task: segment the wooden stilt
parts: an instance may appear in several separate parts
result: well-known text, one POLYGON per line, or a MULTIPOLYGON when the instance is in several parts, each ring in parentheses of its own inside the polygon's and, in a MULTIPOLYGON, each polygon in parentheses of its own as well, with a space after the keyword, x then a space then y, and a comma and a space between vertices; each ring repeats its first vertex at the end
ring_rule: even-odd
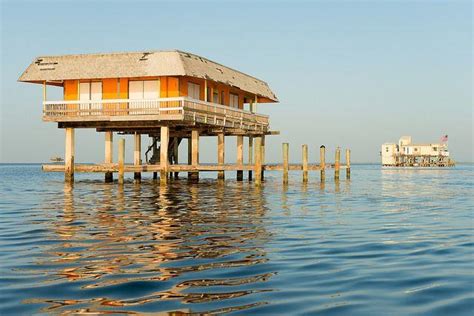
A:
POLYGON ((351 168, 350 163, 350 150, 348 149, 346 149, 346 178, 349 179, 350 179, 351 168))
POLYGON ((303 146, 302 144, 302 156, 303 154, 302 160, 303 178, 303 182, 306 183, 308 182, 308 147, 305 143, 303 146))
POLYGON ((321 146, 320 147, 320 175, 321 181, 324 181, 325 179, 325 170, 326 166, 325 161, 325 146, 323 145, 321 146))
POLYGON ((338 147, 336 148, 335 157, 335 172, 334 176, 336 180, 339 180, 340 170, 340 148, 338 147))
POLYGON ((118 174, 119 174, 118 178, 118 182, 119 184, 123 184, 124 182, 124 171, 125 151, 125 139, 121 138, 120 140, 119 138, 118 158, 118 174))
POLYGON ((43 84, 43 101, 46 102, 47 100, 47 88, 46 81, 44 81, 43 84))
MULTIPOLYGON (((187 161, 188 165, 192 165, 192 138, 190 137, 186 140, 188 141, 187 152, 187 161)), ((192 177, 192 172, 188 172, 188 179, 191 179, 192 177)))
POLYGON ((261 161, 262 167, 261 174, 262 182, 264 179, 264 172, 263 165, 265 165, 265 135, 262 135, 261 140, 261 161))
POLYGON ((66 128, 65 147, 65 182, 69 182, 70 183, 74 182, 74 167, 75 145, 75 132, 74 128, 66 128))
MULTIPOLYGON (((191 133, 191 165, 196 166, 199 164, 199 130, 192 130, 191 133)), ((197 172, 191 172, 189 173, 191 181, 192 180, 198 180, 199 178, 199 173, 197 172)))
MULTIPOLYGON (((224 133, 219 133, 218 136, 218 164, 220 165, 224 165, 225 161, 225 137, 224 133)), ((225 174, 224 171, 218 171, 218 179, 223 179, 225 178, 225 174)))
MULTIPOLYGON (((154 157, 156 158, 158 154, 158 144, 157 146, 158 141, 157 137, 152 137, 153 146, 152 151, 152 157, 154 157)), ((158 172, 153 172, 153 180, 157 180, 158 178, 158 172)), ((156 164, 156 161, 152 163, 156 164)), ((148 161, 145 163, 149 163, 148 161)))
MULTIPOLYGON (((105 163, 113 163, 113 133, 112 131, 109 131, 105 132, 105 163)), ((113 173, 111 172, 106 172, 105 175, 105 182, 113 182, 113 173)))
MULTIPOLYGON (((134 165, 137 166, 141 165, 141 135, 137 133, 135 133, 134 136, 134 165)), ((141 179, 141 174, 140 172, 136 172, 135 171, 134 176, 135 181, 139 182, 141 179)))
MULTIPOLYGON (((251 136, 249 136, 249 153, 248 162, 249 164, 253 164, 254 160, 253 155, 253 137, 251 136)), ((249 103, 249 111, 252 113, 254 113, 254 103, 255 102, 251 101, 249 103)), ((251 170, 249 170, 248 173, 248 180, 251 181, 253 175, 251 170)))
MULTIPOLYGON (((253 137, 251 136, 249 136, 249 142, 248 159, 248 164, 252 165, 253 163, 253 137)), ((248 180, 251 181, 252 179, 253 174, 251 170, 249 170, 248 173, 248 180)))
MULTIPOLYGON (((178 164, 179 162, 179 139, 178 137, 174 137, 173 147, 173 151, 174 159, 173 164, 178 164)), ((178 179, 179 175, 179 172, 175 172, 174 174, 174 178, 177 179, 178 179)))
MULTIPOLYGON (((243 165, 243 136, 237 136, 237 165, 243 165)), ((237 181, 242 181, 243 179, 243 172, 242 170, 238 170, 237 173, 237 181)))
POLYGON ((289 144, 287 143, 283 143, 282 147, 283 149, 283 182, 284 184, 288 184, 288 180, 289 160, 289 144))
POLYGON ((169 136, 169 127, 167 126, 161 126, 160 141, 161 145, 160 146, 160 164, 161 168, 160 175, 160 183, 163 184, 167 184, 167 172, 169 164, 168 158, 169 136))
POLYGON ((261 137, 255 137, 255 182, 256 186, 261 185, 262 179, 262 158, 261 137))

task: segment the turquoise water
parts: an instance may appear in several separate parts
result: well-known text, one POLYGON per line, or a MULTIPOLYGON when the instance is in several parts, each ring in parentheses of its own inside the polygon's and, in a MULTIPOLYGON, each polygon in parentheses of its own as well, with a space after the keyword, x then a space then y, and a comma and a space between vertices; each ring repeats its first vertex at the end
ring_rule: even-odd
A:
POLYGON ((161 187, 146 178, 141 185, 129 181, 122 187, 116 184, 103 184, 102 175, 77 175, 74 187, 63 184, 63 174, 41 173, 39 165, 0 165, 0 315, 78 313, 154 313, 171 311, 279 315, 283 314, 408 315, 468 315, 474 310, 473 165, 462 165, 452 169, 400 170, 383 170, 377 165, 354 165, 351 180, 335 183, 329 171, 325 184, 320 183, 316 173, 311 173, 308 185, 302 185, 299 173, 292 173, 288 187, 282 186, 279 173, 268 172, 263 187, 258 191, 252 183, 235 181, 230 173, 224 185, 212 179, 203 179, 197 184, 188 184, 185 179, 171 182, 168 187, 161 187))

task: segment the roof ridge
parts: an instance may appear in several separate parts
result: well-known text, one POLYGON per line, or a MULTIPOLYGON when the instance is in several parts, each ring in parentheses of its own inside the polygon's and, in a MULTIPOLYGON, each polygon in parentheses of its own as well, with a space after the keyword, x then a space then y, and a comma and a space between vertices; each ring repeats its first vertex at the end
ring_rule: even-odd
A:
POLYGON ((111 52, 99 53, 89 53, 73 54, 51 55, 43 55, 35 57, 37 58, 61 58, 65 57, 84 56, 90 56, 111 55, 115 55, 136 54, 150 53, 171 52, 181 52, 180 50, 176 49, 165 49, 163 50, 152 50, 130 51, 111 52))

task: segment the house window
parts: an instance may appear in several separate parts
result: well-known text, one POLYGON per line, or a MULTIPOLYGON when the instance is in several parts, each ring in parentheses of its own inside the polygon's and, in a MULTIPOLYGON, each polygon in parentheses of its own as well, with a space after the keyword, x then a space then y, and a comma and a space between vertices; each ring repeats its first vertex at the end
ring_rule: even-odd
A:
POLYGON ((79 84, 79 88, 80 100, 101 100, 102 98, 102 82, 82 82, 79 84))
POLYGON ((433 151, 436 151, 434 152, 438 151, 438 148, 437 147, 433 147, 433 151))
POLYGON ((188 97, 189 97, 193 99, 199 100, 200 98, 200 86, 201 85, 189 82, 188 83, 188 97))
MULTIPOLYGON (((148 80, 144 81, 140 80, 129 81, 129 100, 152 100, 159 99, 160 95, 160 80, 148 80)), ((129 109, 143 109, 144 105, 144 102, 136 101, 129 101, 129 109)), ((131 110, 128 114, 146 114, 146 111, 141 110, 131 110)))
POLYGON ((219 95, 218 91, 214 91, 213 94, 213 101, 211 102, 215 103, 219 103, 219 95))
POLYGON ((386 152, 389 152, 389 147, 386 147, 386 152))
POLYGON ((414 148, 414 151, 417 152, 418 150, 418 148, 414 148))
POLYGON ((138 81, 134 80, 129 82, 129 99, 137 100, 146 99, 150 100, 151 99, 158 99, 160 90, 160 80, 148 80, 144 81, 140 80, 138 81))
POLYGON ((235 94, 230 94, 230 106, 232 107, 239 108, 239 95, 235 94))
POLYGON ((220 100, 222 105, 225 105, 225 92, 223 91, 221 91, 221 99, 220 100))
MULTIPOLYGON (((83 101, 100 100, 102 99, 102 82, 79 82, 79 100, 83 101)), ((85 103, 80 103, 79 107, 80 111, 79 115, 91 115, 91 109, 100 109, 101 105, 96 103, 87 102, 85 103)))
POLYGON ((239 106, 239 96, 236 94, 232 94, 231 92, 230 97, 230 101, 229 106, 231 107, 238 108, 239 106))
POLYGON ((211 102, 211 96, 212 98, 211 94, 211 90, 209 86, 207 89, 207 100, 205 101, 210 102, 211 102))

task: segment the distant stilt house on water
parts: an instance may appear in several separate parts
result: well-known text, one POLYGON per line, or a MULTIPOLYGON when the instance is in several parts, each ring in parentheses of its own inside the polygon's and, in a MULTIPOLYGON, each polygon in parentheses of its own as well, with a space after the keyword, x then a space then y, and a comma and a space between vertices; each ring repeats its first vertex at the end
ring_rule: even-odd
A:
POLYGON ((404 136, 400 138, 398 144, 392 143, 383 143, 381 150, 382 165, 385 166, 410 167, 447 167, 454 166, 455 162, 449 157, 448 145, 447 144, 448 136, 446 135, 441 138, 440 143, 420 144, 416 144, 412 143, 411 136, 404 136))
MULTIPOLYGON (((236 170, 238 180, 242 180, 244 171, 248 171, 250 180, 254 172, 256 183, 260 183, 264 170, 271 167, 264 165, 265 151, 265 136, 279 134, 269 129, 269 116, 256 113, 258 103, 276 103, 279 101, 266 82, 238 71, 193 54, 175 50, 146 52, 48 56, 36 58, 20 77, 18 81, 43 84, 43 121, 56 122, 66 133, 64 165, 44 165, 43 171, 64 171, 66 181, 73 181, 75 172, 105 172, 105 181, 113 181, 113 172, 119 172, 119 182, 123 182, 124 172, 134 172, 134 178, 139 182, 142 172, 153 172, 153 178, 157 179, 160 172, 160 182, 165 183, 171 175, 186 171, 191 179, 198 179, 198 171, 216 171, 220 179, 224 179, 224 171, 236 170), (89 128, 105 133, 105 160, 103 164, 91 165, 74 165, 75 143, 75 130, 79 128, 89 128), (217 136, 218 145, 217 152, 218 164, 199 164, 199 140, 201 136, 217 136), (125 139, 119 140, 118 163, 113 162, 113 133, 134 135, 134 165, 124 164, 125 139), (237 136, 237 161, 235 165, 225 165, 225 136, 237 136), (50 101, 47 97, 47 86, 63 87, 64 100, 50 101), (187 164, 179 164, 178 149, 183 139, 188 139, 188 151, 187 164), (151 144, 143 155, 141 149, 141 135, 149 135, 151 144), (244 164, 244 137, 248 137, 248 162, 244 164)), ((272 170, 316 170, 321 170, 336 165, 338 175, 340 167, 348 168, 350 161, 344 166, 337 161, 334 165, 322 163, 318 166, 301 166, 291 169, 286 160, 286 166, 273 166, 272 170)))

